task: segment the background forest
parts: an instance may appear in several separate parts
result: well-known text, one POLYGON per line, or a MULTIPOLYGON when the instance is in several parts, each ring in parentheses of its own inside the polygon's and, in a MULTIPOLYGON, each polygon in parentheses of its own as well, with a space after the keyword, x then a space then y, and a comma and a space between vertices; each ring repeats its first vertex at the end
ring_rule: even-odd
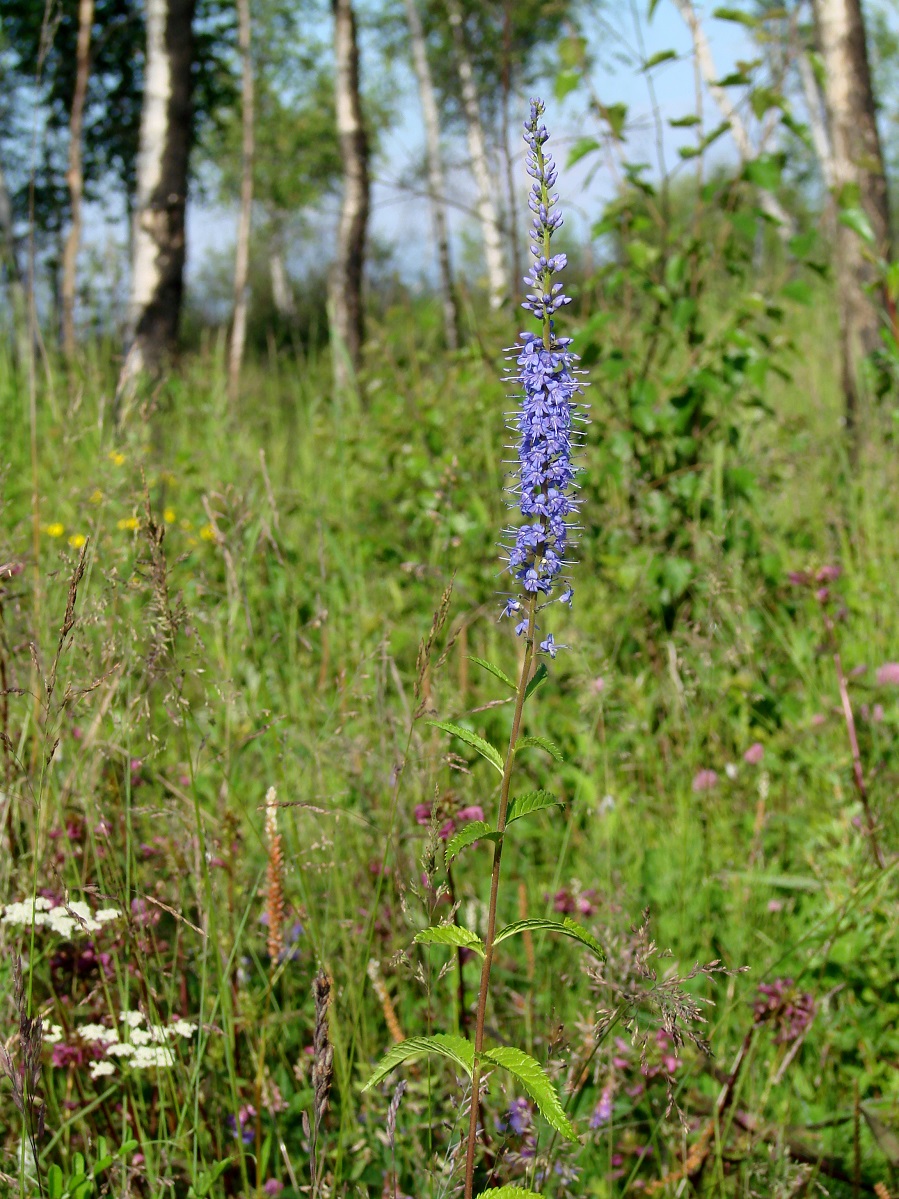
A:
POLYGON ((0 0, 0 1195, 47 1199, 200 1197, 723 1196, 899 1196, 899 604, 899 274, 893 252, 899 109, 899 13, 891 0, 707 0, 0 0), (571 336, 586 386, 570 593, 516 639, 503 552, 519 426, 508 416, 527 371, 506 348, 550 299, 549 209, 566 217, 551 235, 571 302, 539 327, 559 385, 571 336), (530 96, 543 96, 558 177, 546 165, 530 96))

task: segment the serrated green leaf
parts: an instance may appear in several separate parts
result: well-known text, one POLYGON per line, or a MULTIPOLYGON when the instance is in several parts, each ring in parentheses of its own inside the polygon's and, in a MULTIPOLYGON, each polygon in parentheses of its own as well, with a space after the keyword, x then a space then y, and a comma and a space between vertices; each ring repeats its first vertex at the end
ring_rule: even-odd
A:
POLYGON ((548 670, 545 663, 541 662, 538 666, 534 674, 527 684, 525 691, 525 701, 527 701, 531 696, 542 684, 548 678, 548 670))
POLYGON ((561 801, 550 792, 543 790, 538 790, 519 797, 513 797, 508 806, 506 820, 507 824, 536 812, 556 806, 563 806, 561 801))
POLYGON ((452 861, 463 849, 480 840, 487 840, 496 841, 499 835, 497 831, 484 821, 471 821, 449 839, 446 846, 445 855, 446 866, 449 866, 452 861))
POLYGON ((543 918, 528 919, 512 923, 501 930, 494 940, 496 944, 522 931, 552 931, 560 933, 579 942, 589 949, 601 960, 605 960, 605 954, 601 943, 589 932, 569 917, 565 917, 560 921, 543 918))
POLYGON ((543 1199, 539 1194, 523 1188, 508 1185, 498 1188, 492 1188, 486 1191, 480 1192, 476 1199, 543 1199))
POLYGON ((481 1058, 506 1070, 521 1082, 550 1126, 566 1138, 574 1140, 574 1130, 565 1114, 555 1088, 538 1063, 526 1053, 514 1047, 500 1047, 483 1052, 481 1058))
POLYGON ((384 1056, 372 1076, 362 1089, 365 1093, 380 1082, 397 1066, 412 1058, 433 1053, 446 1058, 462 1068, 470 1078, 472 1074, 474 1057, 474 1048, 471 1042, 459 1036, 450 1034, 435 1034, 429 1037, 418 1037, 410 1038, 391 1048, 384 1056))
POLYGON ((472 949, 484 957, 484 946, 482 940, 473 932, 466 928, 451 924, 430 927, 417 934, 413 941, 418 944, 434 944, 472 949))
POLYGON ((479 657, 470 655, 468 660, 480 666, 504 683, 514 691, 517 689, 515 683, 507 674, 494 664, 486 660, 479 657))
POLYGON ((551 756, 558 762, 563 762, 564 758, 559 749, 555 744, 546 737, 538 736, 527 736, 520 739, 516 746, 516 753, 521 749, 534 747, 541 748, 551 756))
POLYGON ((498 750, 481 737, 469 730, 449 722, 428 721, 430 725, 457 737, 473 748, 496 768, 501 775, 504 769, 503 760, 498 750))
POLYGON ((672 49, 667 49, 654 54, 644 62, 642 70, 647 71, 662 63, 676 59, 678 56, 676 51, 672 49))

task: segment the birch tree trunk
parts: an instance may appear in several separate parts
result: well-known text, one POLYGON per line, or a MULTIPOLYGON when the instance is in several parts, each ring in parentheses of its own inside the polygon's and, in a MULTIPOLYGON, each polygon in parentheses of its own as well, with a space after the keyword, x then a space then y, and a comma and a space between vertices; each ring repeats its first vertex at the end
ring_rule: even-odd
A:
MULTIPOLYGON (((708 39, 692 0, 673 0, 691 35, 698 70, 719 110, 729 126, 742 163, 746 165, 756 159, 765 146, 764 137, 758 149, 754 147, 749 132, 726 89, 717 82, 719 78, 708 39)), ((787 240, 795 231, 795 223, 791 215, 783 207, 773 192, 761 187, 758 191, 759 204, 765 214, 775 222, 783 240, 787 240)))
POLYGON ((238 398, 240 373, 245 344, 248 301, 249 244, 250 240, 253 192, 254 132, 254 83, 251 50, 251 23, 250 0, 237 0, 237 7, 242 78, 242 144, 240 209, 236 245, 234 287, 234 305, 228 367, 228 384, 229 398, 233 404, 238 398))
POLYGON ((455 351, 459 343, 458 312, 454 295, 451 268, 446 200, 446 186, 441 155, 439 115, 434 87, 428 59, 424 32, 416 0, 405 0, 414 68, 417 80, 425 130, 429 200, 438 260, 439 278, 445 340, 448 348, 455 351))
POLYGON ((80 246, 82 223, 82 206, 84 185, 82 159, 82 140, 84 112, 90 68, 90 45, 94 14, 94 0, 80 0, 76 54, 76 77, 70 117, 67 182, 70 195, 70 223, 62 258, 62 339, 64 356, 70 361, 74 358, 76 350, 75 321, 75 305, 77 282, 77 260, 80 246))
POLYGON ((363 281, 368 220, 370 204, 369 147, 363 119, 359 83, 359 61, 355 16, 351 0, 332 0, 336 75, 336 117, 344 183, 337 238, 337 254, 329 279, 329 312, 334 384, 341 391, 351 385, 361 365, 364 333, 363 281))
POLYGON ((119 385, 119 395, 131 388, 139 373, 159 370, 176 345, 183 294, 183 278, 185 258, 185 216, 188 181, 188 162, 192 136, 192 93, 193 19, 196 0, 146 0, 147 47, 132 239, 132 271, 127 330, 128 347, 119 385))
POLYGON ((269 253, 269 267, 273 302, 278 315, 285 320, 295 316, 296 308, 294 297, 286 271, 281 235, 277 233, 272 235, 269 253))
POLYGON ((494 197, 499 194, 491 173, 473 68, 465 40, 463 15, 459 0, 445 0, 454 42, 471 163, 478 194, 477 211, 481 225, 491 307, 499 309, 507 299, 510 292, 502 245, 502 236, 494 197))
MULTIPOLYGON (((860 0, 813 0, 819 46, 825 68, 825 101, 829 123, 832 177, 829 181, 837 205, 861 206, 874 234, 873 254, 882 260, 890 256, 889 205, 860 0)), ((856 442, 864 395, 863 360, 878 347, 880 321, 876 305, 867 289, 877 282, 879 268, 858 233, 841 222, 837 224, 835 249, 837 291, 840 315, 841 363, 847 427, 856 442)))

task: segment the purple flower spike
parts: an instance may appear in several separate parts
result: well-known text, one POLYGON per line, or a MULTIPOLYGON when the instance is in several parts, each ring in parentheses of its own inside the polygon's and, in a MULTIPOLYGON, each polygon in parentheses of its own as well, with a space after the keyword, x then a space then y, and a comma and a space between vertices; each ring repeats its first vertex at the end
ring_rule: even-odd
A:
MULTIPOLYGON (((582 390, 575 365, 577 358, 569 349, 570 339, 556 337, 553 315, 570 301, 553 277, 568 263, 565 255, 551 253, 551 238, 563 222, 555 208, 558 197, 550 192, 558 176, 551 156, 543 150, 549 136, 541 120, 545 108, 541 100, 534 99, 523 137, 527 144, 526 168, 533 181, 528 203, 534 217, 530 232, 532 264, 525 282, 531 290, 521 307, 533 314, 542 325, 541 333, 522 332, 511 355, 518 369, 512 377, 523 393, 510 427, 517 437, 518 467, 511 490, 525 523, 504 531, 515 543, 506 549, 508 569, 520 584, 526 598, 548 597, 564 571, 572 521, 580 503, 573 492, 576 469, 572 462, 572 449, 582 438, 575 425, 585 420, 574 399, 582 390)), ((551 635, 539 644, 540 650, 554 657, 557 649, 551 635)), ((565 580, 560 601, 570 605, 573 591, 565 580)), ((504 614, 518 613, 522 605, 507 600, 504 614)), ((516 634, 528 633, 528 620, 518 620, 516 634)))

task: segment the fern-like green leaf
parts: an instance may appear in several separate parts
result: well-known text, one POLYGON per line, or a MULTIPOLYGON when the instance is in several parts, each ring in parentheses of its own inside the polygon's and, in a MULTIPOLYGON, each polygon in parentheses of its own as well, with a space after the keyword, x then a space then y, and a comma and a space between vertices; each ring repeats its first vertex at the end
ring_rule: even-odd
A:
POLYGON ((446 866, 449 866, 454 858, 466 847, 480 840, 496 840, 500 834, 484 821, 471 821, 451 837, 447 843, 445 853, 446 866))
POLYGON ((545 663, 541 662, 538 666, 534 674, 527 684, 525 691, 525 700, 529 699, 533 693, 537 690, 548 677, 548 670, 545 663))
POLYGON ((480 1192, 476 1199, 543 1199, 538 1193, 522 1188, 509 1185, 498 1188, 491 1188, 486 1191, 480 1192))
POLYGON ((502 776, 504 767, 503 760, 497 749, 472 731, 449 722, 428 721, 429 724, 455 736, 473 748, 496 768, 502 776))
POLYGON ((521 749, 532 747, 536 747, 541 748, 548 753, 558 762, 563 762, 564 758, 560 750, 552 741, 545 737, 541 736, 527 736, 520 739, 516 746, 516 752, 521 749))
POLYGON ((450 1034, 436 1034, 431 1036, 410 1038, 391 1048, 384 1056, 372 1076, 362 1089, 367 1091, 378 1084, 396 1067, 409 1059, 432 1053, 447 1058, 463 1069, 468 1076, 472 1076, 474 1056, 474 1046, 471 1042, 459 1036, 450 1034))
POLYGON ((574 1130, 564 1111, 554 1086, 536 1060, 515 1047, 499 1047, 482 1053, 481 1058, 506 1070, 519 1080, 551 1127, 567 1138, 573 1140, 575 1136, 574 1130))
POLYGON ((470 655, 468 660, 479 666, 486 670, 513 690, 517 689, 515 682, 503 671, 498 667, 492 663, 479 657, 470 655))
POLYGON ((416 935, 414 942, 420 944, 434 944, 471 949, 484 957, 484 946, 482 940, 473 932, 466 928, 452 924, 447 924, 429 927, 416 935))
POLYGON ((548 791, 538 790, 519 797, 513 797, 508 806, 506 818, 506 824, 536 812, 557 806, 562 806, 562 802, 548 791))
POLYGON ((605 960, 605 953, 601 944, 592 934, 567 916, 560 921, 550 919, 538 918, 519 921, 508 925, 496 935, 495 944, 524 931, 541 931, 545 930, 557 932, 578 941, 593 952, 601 960, 605 960))

